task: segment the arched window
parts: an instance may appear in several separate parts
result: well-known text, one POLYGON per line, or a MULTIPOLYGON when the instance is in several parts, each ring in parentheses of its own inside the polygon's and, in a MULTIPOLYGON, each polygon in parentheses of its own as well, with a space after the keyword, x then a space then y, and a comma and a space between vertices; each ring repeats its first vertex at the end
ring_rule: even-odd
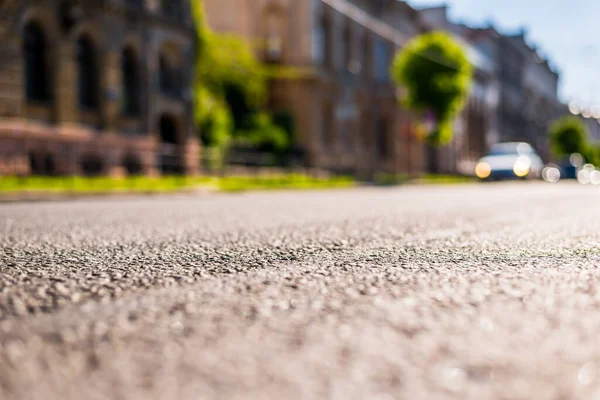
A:
POLYGON ((143 163, 141 159, 138 155, 134 153, 128 152, 124 157, 122 163, 125 170, 128 176, 137 176, 143 174, 144 168, 143 163))
POLYGON ((161 143, 175 145, 179 143, 177 124, 174 118, 170 116, 164 115, 160 117, 159 123, 160 137, 161 143))
POLYGON ((162 174, 167 175, 179 175, 185 173, 184 158, 181 150, 182 139, 179 132, 176 120, 172 116, 166 115, 162 115, 159 121, 159 128, 161 147, 161 151, 159 155, 159 163, 162 174))
POLYGON ((164 51, 159 57, 159 81, 160 91, 165 95, 172 97, 180 97, 179 73, 177 68, 173 59, 173 54, 168 54, 164 51))
POLYGON ((35 101, 49 101, 51 96, 50 91, 49 72, 47 58, 47 43, 44 34, 38 24, 34 23, 28 23, 24 30, 24 47, 23 51, 24 57, 26 96, 28 100, 35 101))
POLYGON ((99 95, 98 86, 99 82, 96 54, 92 41, 86 36, 82 36, 77 41, 76 45, 78 78, 78 94, 79 104, 82 108, 91 109, 96 109, 99 105, 99 95))
POLYGON ((103 158, 99 154, 93 153, 89 153, 83 155, 81 159, 81 170, 85 176, 99 176, 105 174, 105 162, 103 158))
POLYGON ((129 46, 123 50, 121 61, 123 93, 123 112, 127 115, 138 115, 140 112, 140 88, 139 65, 134 51, 129 46))
POLYGON ((32 175, 43 176, 52 176, 56 174, 56 165, 55 160, 52 154, 47 152, 40 151, 36 151, 29 154, 29 160, 30 172, 32 175))

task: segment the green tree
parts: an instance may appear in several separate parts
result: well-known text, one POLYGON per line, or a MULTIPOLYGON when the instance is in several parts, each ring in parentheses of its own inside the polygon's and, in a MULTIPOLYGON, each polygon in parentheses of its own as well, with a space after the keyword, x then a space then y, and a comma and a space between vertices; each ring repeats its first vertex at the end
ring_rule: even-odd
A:
MULTIPOLYGON (((195 115, 197 124, 200 128, 202 142, 209 150, 215 160, 223 161, 230 147, 236 143, 253 144, 258 149, 280 153, 290 146, 289 134, 278 126, 278 121, 262 110, 267 96, 268 79, 280 75, 282 71, 262 65, 256 58, 251 43, 238 36, 227 34, 219 34, 210 30, 207 24, 203 1, 193 1, 193 10, 197 31, 197 51, 195 97, 195 115)), ((284 71, 289 75, 294 71, 284 71)))
POLYGON ((225 102, 221 99, 216 98, 206 89, 201 87, 196 89, 195 94, 195 103, 204 105, 201 107, 196 107, 195 111, 196 113, 195 118, 199 123, 200 137, 201 141, 205 148, 205 153, 203 158, 205 162, 205 166, 211 171, 216 172, 223 166, 229 149, 232 138, 231 133, 233 129, 233 122, 230 110, 225 102))
POLYGON ((196 80, 195 87, 196 95, 195 100, 196 116, 199 127, 204 124, 204 118, 209 118, 215 104, 227 105, 230 109, 230 113, 235 117, 239 114, 238 108, 249 109, 259 108, 263 103, 267 92, 267 80, 261 64, 255 57, 250 43, 237 36, 229 34, 219 34, 211 31, 207 25, 203 1, 194 1, 193 8, 198 38, 197 45, 196 80), (228 97, 230 93, 236 93, 236 101, 230 104, 228 97))
POLYGON ((600 166, 600 148, 596 145, 589 144, 586 149, 586 151, 582 154, 587 162, 591 163, 597 166, 600 166))
POLYGON ((218 97, 225 97, 228 90, 234 89, 238 91, 249 107, 258 107, 263 104, 267 91, 267 81, 260 62, 255 57, 250 44, 241 38, 227 34, 212 34, 209 41, 205 44, 203 52, 197 64, 196 76, 202 85, 218 97))
POLYGON ((403 101, 408 108, 420 113, 431 113, 436 122, 436 127, 430 132, 424 132, 425 139, 432 144, 437 145, 448 143, 453 137, 452 124, 453 119, 463 107, 468 96, 473 76, 473 68, 462 46, 448 34, 443 32, 433 32, 418 36, 409 42, 405 48, 398 53, 393 63, 391 72, 397 85, 406 90, 406 97, 403 101))
POLYGON ((260 150, 270 152, 276 154, 280 154, 289 148, 290 142, 290 137, 284 128, 275 124, 272 117, 267 113, 257 113, 252 116, 245 129, 241 129, 238 133, 240 141, 250 144, 260 150))
POLYGON ((550 144, 552 151, 555 156, 560 158, 575 153, 580 153, 588 158, 592 156, 592 149, 588 142, 588 135, 587 130, 584 124, 579 118, 571 116, 567 116, 560 119, 550 126, 550 144))

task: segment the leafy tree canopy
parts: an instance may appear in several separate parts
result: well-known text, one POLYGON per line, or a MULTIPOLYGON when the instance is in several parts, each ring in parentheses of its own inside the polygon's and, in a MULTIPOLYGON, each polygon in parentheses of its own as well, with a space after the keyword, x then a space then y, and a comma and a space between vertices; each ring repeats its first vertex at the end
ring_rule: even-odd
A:
POLYGON ((233 35, 223 35, 211 34, 210 40, 206 42, 203 53, 197 65, 197 77, 202 85, 217 95, 224 96, 227 87, 235 87, 240 90, 248 104, 252 106, 258 106, 262 104, 266 94, 266 78, 261 65, 256 59, 250 46, 246 41, 233 35))
POLYGON ((291 132, 287 132, 287 126, 281 126, 266 113, 260 111, 265 102, 267 93, 267 80, 274 77, 298 74, 295 70, 283 70, 263 65, 256 59, 251 43, 238 36, 212 32, 207 25, 204 5, 201 0, 192 2, 197 32, 197 53, 195 93, 195 118, 200 129, 202 142, 208 147, 221 149, 222 154, 233 143, 245 143, 254 145, 260 149, 276 152, 284 151, 290 144, 291 132))
POLYGON ((590 153, 590 147, 588 141, 588 137, 587 130, 583 122, 577 117, 568 116, 560 119, 553 124, 550 129, 550 143, 552 151, 556 157, 563 157, 574 153, 578 153, 586 155, 590 153))
POLYGON ((195 100, 196 104, 203 104, 203 107, 196 107, 196 120, 201 122, 200 129, 202 142, 205 146, 223 148, 229 145, 231 138, 231 132, 233 128, 233 123, 231 113, 227 105, 223 101, 212 96, 210 92, 204 88, 200 88, 195 91, 195 100))
POLYGON ((253 115, 246 128, 239 131, 238 134, 241 142, 250 144, 261 150, 271 152, 277 154, 286 150, 291 145, 289 135, 284 128, 274 123, 272 118, 269 114, 261 112, 253 115))
MULTIPOLYGON (((259 106, 264 99, 267 91, 266 76, 260 63, 254 56, 252 48, 249 43, 234 35, 224 34, 218 34, 211 31, 207 23, 203 1, 194 1, 192 4, 197 34, 196 90, 204 90, 204 93, 196 98, 201 103, 196 103, 196 107, 204 107, 202 100, 210 102, 209 95, 215 98, 225 99, 227 87, 235 87, 241 92, 246 102, 252 106, 259 106)), ((196 112, 196 116, 205 116, 204 111, 196 112)))
POLYGON ((409 42, 405 48, 397 54, 393 64, 391 73, 398 85, 406 89, 405 105, 415 111, 423 113, 432 113, 437 122, 437 127, 431 132, 426 135, 426 139, 433 144, 438 145, 448 143, 452 138, 452 121, 456 114, 462 109, 468 96, 473 76, 473 69, 462 46, 448 34, 443 32, 433 32, 418 36, 409 42))

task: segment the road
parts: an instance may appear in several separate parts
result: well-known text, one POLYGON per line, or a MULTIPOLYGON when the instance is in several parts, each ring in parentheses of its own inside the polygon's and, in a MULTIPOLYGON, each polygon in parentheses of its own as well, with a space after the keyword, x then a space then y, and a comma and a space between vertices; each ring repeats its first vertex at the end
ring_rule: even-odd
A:
POLYGON ((600 248, 600 188, 572 184, 510 183, 440 187, 366 188, 336 191, 252 193, 248 194, 101 199, 0 205, 0 399, 523 399, 600 399, 600 248))

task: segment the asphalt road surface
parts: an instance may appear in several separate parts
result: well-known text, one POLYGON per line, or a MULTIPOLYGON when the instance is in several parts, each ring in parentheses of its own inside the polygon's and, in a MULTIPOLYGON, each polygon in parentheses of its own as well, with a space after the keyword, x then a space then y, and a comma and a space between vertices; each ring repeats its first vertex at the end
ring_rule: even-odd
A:
POLYGON ((485 185, 217 195, 105 199, 0 205, 0 399, 470 399, 600 399, 600 188, 572 184, 512 183, 485 185))

